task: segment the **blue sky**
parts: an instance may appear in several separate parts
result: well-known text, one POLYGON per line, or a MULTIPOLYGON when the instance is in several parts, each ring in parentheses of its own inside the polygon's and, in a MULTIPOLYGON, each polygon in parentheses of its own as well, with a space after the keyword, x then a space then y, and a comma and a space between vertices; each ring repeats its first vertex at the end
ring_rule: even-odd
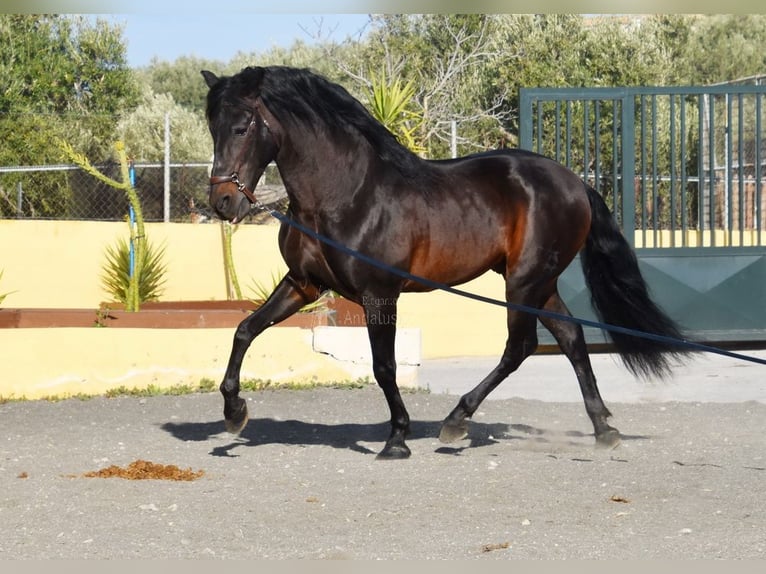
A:
POLYGON ((217 13, 213 19, 208 10, 195 9, 196 0, 189 0, 182 14, 131 13, 127 14, 104 14, 99 16, 123 27, 123 36, 127 45, 128 64, 132 67, 148 66, 154 56, 161 60, 172 61, 181 56, 194 56, 227 62, 240 51, 245 53, 262 52, 275 45, 289 47, 295 40, 312 41, 311 36, 321 30, 323 37, 333 39, 339 42, 350 36, 357 38, 368 22, 368 14, 270 14, 253 12, 217 13))

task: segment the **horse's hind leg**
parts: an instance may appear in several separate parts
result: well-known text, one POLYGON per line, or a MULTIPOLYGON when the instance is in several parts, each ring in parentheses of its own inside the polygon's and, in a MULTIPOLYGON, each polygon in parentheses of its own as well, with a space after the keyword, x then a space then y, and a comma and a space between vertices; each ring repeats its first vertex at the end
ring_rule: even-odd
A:
POLYGON ((498 365, 472 390, 461 397, 457 405, 442 423, 439 439, 443 442, 452 442, 462 439, 467 435, 468 427, 467 419, 471 418, 487 395, 520 366, 525 359, 537 350, 536 316, 509 310, 508 315, 508 337, 503 355, 498 365))
MULTIPOLYGON (((611 415, 604 403, 599 392, 588 354, 582 327, 578 323, 541 316, 540 321, 553 335, 574 368, 581 390, 585 405, 586 411, 593 424, 597 445, 613 448, 619 444, 620 436, 617 430, 607 424, 607 420, 611 415)), ((545 304, 545 309, 563 315, 572 316, 558 293, 554 293, 545 304)))
POLYGON ((265 303, 239 324, 236 331, 230 356, 223 381, 219 387, 224 399, 224 414, 226 430, 237 435, 247 423, 248 415, 246 401, 239 396, 240 386, 240 372, 243 359, 253 340, 268 327, 285 319, 293 314, 306 304, 318 298, 320 290, 311 284, 299 286, 288 274, 277 286, 265 303))

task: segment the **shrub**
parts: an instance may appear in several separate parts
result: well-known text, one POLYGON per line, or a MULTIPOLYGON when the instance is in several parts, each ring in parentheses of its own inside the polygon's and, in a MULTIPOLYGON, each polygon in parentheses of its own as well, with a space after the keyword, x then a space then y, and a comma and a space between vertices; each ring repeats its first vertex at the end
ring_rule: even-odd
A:
MULTIPOLYGON (((115 300, 127 305, 130 282, 130 251, 129 242, 123 238, 119 238, 114 245, 106 247, 106 262, 103 267, 103 273, 101 277, 103 287, 115 300)), ((135 267, 138 271, 138 298, 140 302, 155 301, 161 296, 167 270, 164 261, 165 247, 156 248, 152 243, 146 241, 146 249, 142 251, 143 262, 136 261, 135 267)))

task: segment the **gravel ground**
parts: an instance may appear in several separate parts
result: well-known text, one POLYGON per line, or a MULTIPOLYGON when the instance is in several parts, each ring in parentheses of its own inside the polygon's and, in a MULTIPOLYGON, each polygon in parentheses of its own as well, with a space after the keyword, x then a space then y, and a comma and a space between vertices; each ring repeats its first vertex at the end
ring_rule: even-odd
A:
POLYGON ((514 397, 486 401, 474 417, 468 438, 451 446, 437 441, 439 423, 458 401, 455 393, 418 391, 404 396, 413 421, 410 460, 375 461, 388 431, 388 412, 381 392, 373 386, 360 389, 274 390, 246 394, 252 419, 239 438, 224 433, 219 393, 164 397, 21 402, 0 405, 0 559, 159 559, 617 559, 764 558, 766 550, 766 438, 766 403, 750 400, 735 402, 675 401, 607 402, 624 439, 616 450, 597 449, 581 402, 559 402, 514 397), (139 460, 205 472, 193 482, 83 477, 114 464, 123 467, 139 460))

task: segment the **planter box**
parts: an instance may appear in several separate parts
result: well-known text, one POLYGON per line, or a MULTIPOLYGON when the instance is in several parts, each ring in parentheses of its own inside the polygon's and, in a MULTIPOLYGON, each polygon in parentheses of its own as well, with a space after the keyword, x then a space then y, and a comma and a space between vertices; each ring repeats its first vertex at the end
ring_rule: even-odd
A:
POLYGON ((91 327, 96 325, 97 314, 95 309, 55 309, 33 308, 5 308, 0 310, 0 328, 32 328, 55 327, 91 327))
MULTIPOLYGON (((99 309, 56 309, 34 308, 10 308, 0 309, 0 328, 88 327, 181 329, 196 328, 234 328, 257 308, 257 304, 247 300, 235 301, 179 301, 144 303, 138 312, 126 312, 122 303, 103 303, 99 309)), ((297 327, 309 329, 319 326, 343 326, 356 327, 365 325, 363 310, 359 305, 344 299, 330 299, 325 308, 314 311, 295 314, 276 326, 297 327)))

